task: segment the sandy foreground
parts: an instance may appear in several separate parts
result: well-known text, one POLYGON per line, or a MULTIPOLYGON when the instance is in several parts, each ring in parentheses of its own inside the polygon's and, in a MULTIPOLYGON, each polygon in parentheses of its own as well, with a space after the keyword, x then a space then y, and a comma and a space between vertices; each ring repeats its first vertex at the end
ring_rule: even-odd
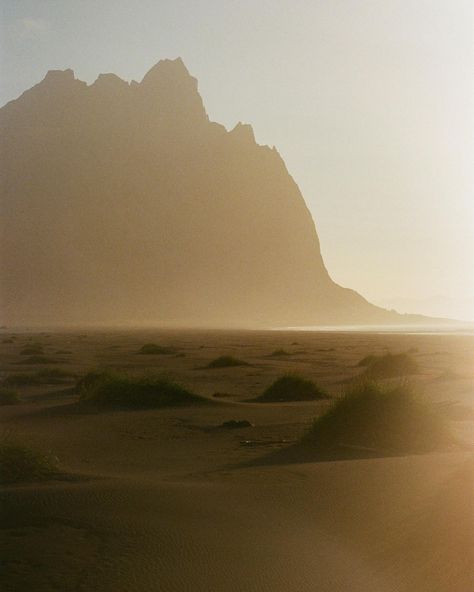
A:
POLYGON ((465 442, 473 444, 474 336, 348 333, 167 331, 116 331, 53 333, 17 333, 12 342, 6 330, 0 336, 0 379, 12 373, 32 373, 45 367, 21 364, 20 349, 33 342, 42 344, 46 356, 58 361, 54 366, 78 375, 99 367, 110 367, 134 374, 164 370, 189 389, 210 399, 207 406, 139 411, 76 412, 73 383, 16 387, 23 403, 0 408, 4 436, 57 455, 67 477, 46 483, 2 486, 1 494, 2 523, 0 587, 4 591, 30 591, 271 592, 359 591, 396 592, 468 592, 474 589, 473 454, 469 449, 436 454, 283 464, 268 463, 267 456, 297 440, 329 402, 262 404, 248 402, 285 371, 296 371, 316 382, 334 396, 339 396, 346 380, 362 371, 355 364, 367 354, 409 351, 421 368, 413 379, 426 397, 443 405, 455 433, 465 442), (251 365, 232 368, 203 369, 208 362, 222 354, 238 357, 251 365), (137 356, 139 346, 152 342, 175 348, 176 355, 137 356), (246 419, 254 426, 232 431, 219 427, 223 420, 246 419), (282 348, 291 355, 271 357, 273 351, 282 348))

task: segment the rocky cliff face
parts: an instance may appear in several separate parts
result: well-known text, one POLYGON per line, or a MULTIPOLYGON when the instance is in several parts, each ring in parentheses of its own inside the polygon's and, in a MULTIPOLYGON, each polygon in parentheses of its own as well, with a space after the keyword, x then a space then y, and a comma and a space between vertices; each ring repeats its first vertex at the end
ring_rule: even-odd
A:
POLYGON ((140 82, 127 83, 112 74, 100 75, 92 86, 75 79, 73 71, 49 71, 43 81, 0 110, 1 161, 1 322, 11 325, 40 324, 154 324, 200 326, 248 326, 406 322, 407 318, 373 306, 355 292, 336 285, 329 276, 322 259, 314 223, 297 186, 277 151, 257 144, 250 126, 239 124, 231 131, 209 120, 194 80, 180 59, 159 61, 140 82))

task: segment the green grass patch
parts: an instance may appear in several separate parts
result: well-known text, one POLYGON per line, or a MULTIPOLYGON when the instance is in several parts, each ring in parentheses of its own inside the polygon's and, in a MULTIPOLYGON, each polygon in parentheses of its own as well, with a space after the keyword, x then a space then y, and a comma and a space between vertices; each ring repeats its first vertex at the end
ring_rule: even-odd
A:
POLYGON ((137 353, 141 355, 170 355, 176 353, 174 349, 170 347, 158 345, 153 343, 149 343, 144 345, 139 349, 137 353))
POLYGON ((372 354, 368 355, 363 358, 357 363, 357 367, 366 367, 370 365, 375 361, 377 360, 377 356, 376 356, 372 354))
POLYGON ((290 373, 282 376, 274 382, 258 397, 252 400, 259 402, 280 402, 303 401, 315 400, 328 398, 328 395, 312 381, 304 378, 296 374, 290 373))
POLYGON ((384 388, 374 383, 365 383, 356 386, 340 399, 323 415, 315 420, 308 433, 304 437, 301 443, 325 450, 338 447, 359 448, 389 453, 420 453, 433 451, 453 444, 453 439, 449 431, 447 421, 438 413, 434 407, 417 397, 410 386, 404 385, 388 388, 384 388))
POLYGON ((202 398, 189 391, 166 376, 153 376, 133 377, 111 372, 94 371, 81 378, 77 384, 77 390, 81 401, 91 403, 99 406, 128 409, 151 408, 182 406, 196 404, 204 402, 202 398))
POLYGON ((45 480, 53 478, 59 474, 58 459, 49 453, 45 454, 35 451, 28 447, 20 444, 8 442, 0 442, 0 483, 5 484, 9 483, 32 482, 45 480))
MULTIPOLYGON (((374 379, 379 379, 401 377, 415 374, 419 372, 419 367, 417 363, 409 354, 405 353, 395 354, 388 353, 381 356, 369 356, 364 360, 367 360, 366 367, 364 374, 367 378, 374 379)), ((357 365, 362 365, 364 359, 357 365)))
POLYGON ((232 367, 243 366, 248 366, 250 365, 246 362, 232 356, 228 356, 224 355, 217 358, 213 360, 208 364, 204 367, 211 369, 232 367))

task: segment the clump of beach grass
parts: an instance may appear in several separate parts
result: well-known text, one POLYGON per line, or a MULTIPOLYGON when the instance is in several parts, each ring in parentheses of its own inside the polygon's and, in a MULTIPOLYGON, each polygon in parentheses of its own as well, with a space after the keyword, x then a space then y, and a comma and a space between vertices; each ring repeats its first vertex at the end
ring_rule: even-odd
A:
POLYGON ((140 355, 171 355, 177 352, 173 348, 152 343, 149 343, 144 345, 136 352, 140 355))
POLYGON ((218 368, 223 368, 241 366, 248 366, 249 364, 244 361, 229 355, 222 355, 208 363, 205 368, 213 369, 218 368))
POLYGON ((328 398, 328 395, 317 385, 312 381, 301 376, 295 373, 287 373, 276 380, 258 397, 252 400, 259 402, 280 402, 303 401, 323 399, 328 398))
POLYGON ((54 478, 60 474, 59 467, 59 461, 53 454, 49 453, 44 454, 20 443, 4 440, 0 442, 0 483, 4 484, 13 483, 41 481, 54 478))
POLYGON ((373 355, 374 354, 369 354, 363 358, 357 363, 357 367, 367 367, 377 359, 377 356, 373 355))
POLYGON ((451 446, 454 441, 449 429, 447 420, 437 412, 436 408, 419 397, 407 382, 396 386, 384 387, 372 382, 362 382, 352 387, 342 398, 336 401, 327 412, 315 420, 307 434, 303 438, 301 444, 325 450, 341 447, 366 449, 386 453, 424 453, 451 446))
POLYGON ((81 402, 90 403, 98 406, 105 407, 131 409, 183 406, 197 404, 204 401, 201 397, 191 392, 165 375, 150 375, 135 377, 108 371, 93 371, 80 379, 77 384, 77 389, 81 402))
POLYGON ((420 371, 417 363, 409 354, 405 353, 395 354, 388 353, 380 356, 367 356, 358 363, 358 366, 365 366, 365 370, 364 374, 367 378, 374 379, 380 379, 402 377, 415 374, 420 371))

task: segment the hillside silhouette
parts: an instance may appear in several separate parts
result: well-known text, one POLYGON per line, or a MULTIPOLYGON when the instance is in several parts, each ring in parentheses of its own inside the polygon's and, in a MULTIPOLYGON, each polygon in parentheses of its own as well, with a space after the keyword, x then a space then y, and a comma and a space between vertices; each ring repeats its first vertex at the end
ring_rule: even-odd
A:
POLYGON ((256 144, 251 126, 239 123, 232 131, 208 119, 196 82, 180 58, 156 63, 140 82, 127 83, 113 74, 101 74, 91 86, 75 78, 72 70, 50 71, 42 81, 0 109, 1 161, 1 323, 9 325, 128 324, 159 324, 173 326, 286 326, 328 324, 381 324, 419 322, 423 318, 395 313, 372 305, 360 295, 333 282, 325 268, 313 219, 297 186, 276 149, 256 144))

